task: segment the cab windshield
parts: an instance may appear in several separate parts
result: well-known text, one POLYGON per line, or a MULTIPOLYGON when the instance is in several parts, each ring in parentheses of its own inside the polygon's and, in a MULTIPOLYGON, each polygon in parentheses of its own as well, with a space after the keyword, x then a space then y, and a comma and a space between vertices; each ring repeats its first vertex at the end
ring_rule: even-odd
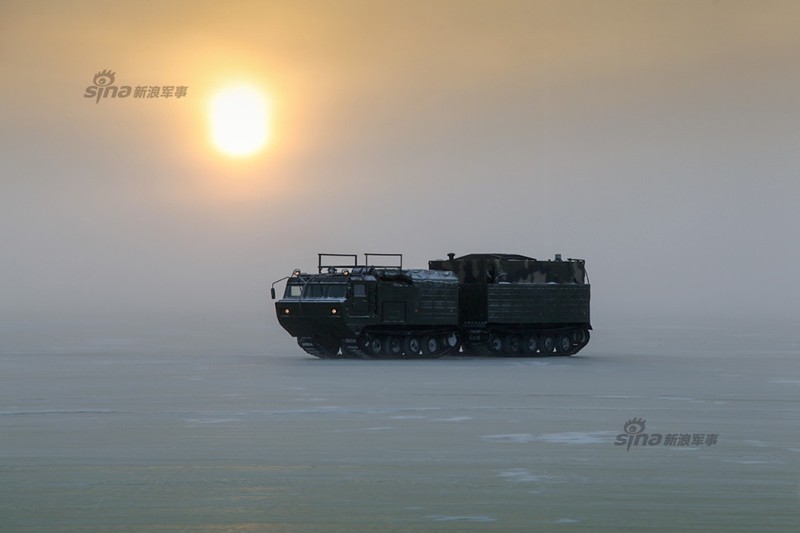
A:
POLYGON ((348 285, 345 283, 322 283, 313 281, 306 283, 290 283, 285 286, 284 298, 289 299, 342 299, 346 298, 348 285))
POLYGON ((284 295, 284 298, 300 298, 302 294, 303 290, 303 286, 299 284, 287 284, 284 295))
POLYGON ((313 283, 308 283, 305 287, 302 296, 303 299, 331 299, 346 298, 347 284, 313 283))

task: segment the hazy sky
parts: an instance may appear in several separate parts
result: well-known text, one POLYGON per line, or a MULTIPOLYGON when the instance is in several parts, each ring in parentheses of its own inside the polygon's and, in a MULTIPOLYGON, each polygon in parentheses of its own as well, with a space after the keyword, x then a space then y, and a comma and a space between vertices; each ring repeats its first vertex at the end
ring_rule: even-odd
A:
POLYGON ((507 252, 547 258, 556 253, 586 259, 593 288, 593 321, 680 315, 796 316, 800 297, 798 233, 800 109, 800 3, 793 1, 576 1, 108 2, 0 1, 0 315, 6 319, 203 314, 227 319, 274 320, 268 297, 269 284, 297 267, 313 268, 317 252, 402 252, 411 267, 448 253, 507 252), (268 147, 250 159, 234 160, 220 153, 209 143, 208 102, 217 90, 243 80, 261 88, 270 101, 272 140, 268 147), (112 69, 116 85, 187 86, 185 98, 83 98, 96 72, 112 69))

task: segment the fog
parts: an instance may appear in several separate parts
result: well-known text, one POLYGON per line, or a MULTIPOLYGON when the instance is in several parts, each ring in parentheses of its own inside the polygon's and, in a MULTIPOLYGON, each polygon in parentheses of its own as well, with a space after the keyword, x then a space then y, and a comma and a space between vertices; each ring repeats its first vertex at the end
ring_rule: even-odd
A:
MULTIPOLYGON (((751 394, 789 402, 770 379, 797 379, 792 344, 800 282, 793 268, 800 259, 795 237, 800 193, 796 152, 800 133, 798 3, 789 1, 419 2, 33 2, 4 0, 0 7, 0 354, 11 384, 0 412, 58 411, 63 398, 93 398, 82 380, 63 396, 46 392, 56 376, 46 368, 93 368, 87 361, 169 361, 171 371, 198 356, 213 369, 228 357, 241 358, 254 373, 292 371, 298 387, 323 377, 276 322, 268 286, 297 268, 314 269, 318 253, 403 253, 405 266, 423 268, 429 259, 484 252, 584 258, 592 285, 593 340, 579 359, 601 362, 619 355, 615 340, 634 366, 643 345, 652 356, 674 354, 675 342, 689 359, 668 364, 664 374, 678 383, 695 355, 710 370, 709 352, 724 354, 741 338, 756 339, 750 352, 776 371, 744 384, 751 394), (218 89, 242 80, 261 88, 270 102, 271 143, 250 158, 232 159, 211 146, 207 104, 218 89), (83 98, 96 73, 113 70, 117 86, 187 86, 185 98, 83 98), (25 393, 27 380, 36 385, 42 406, 25 393)), ((633 402, 602 424, 556 425, 552 432, 619 431, 626 418, 643 415, 644 403, 633 402)), ((656 387, 648 365, 604 379, 596 395, 605 396, 639 378, 656 387)), ((494 361, 442 362, 472 373, 489 372, 494 361)), ((399 370, 359 366, 354 374, 370 381, 399 370)), ((136 406, 135 384, 114 373, 113 382, 136 406)), ((19 450, 48 427, 45 423, 32 433, 14 433, 19 450)), ((547 431, 494 429, 492 421, 484 434, 540 434, 547 431)), ((510 362, 502 362, 486 391, 500 387, 510 362)), ((412 366, 401 396, 428 367, 412 366)), ((781 465, 797 463, 781 436, 781 465)), ((3 467, 17 468, 19 458, 14 450, 3 457, 3 467)), ((346 368, 333 366, 333 375, 354 387, 346 368)), ((744 355, 725 365, 730 374, 747 361, 744 355)), ((193 388, 177 388, 191 410, 193 388)), ((496 471, 523 472, 527 467, 508 465, 496 471)), ((349 400, 361 409, 367 394, 349 400)), ((254 410, 264 398, 249 394, 254 410)), ((690 423, 673 412, 675 426, 690 423)), ((711 414, 696 426, 713 426, 711 414)), ((455 388, 476 386, 471 377, 455 388)), ((612 527, 587 518, 584 524, 612 527)), ((126 403, 111 393, 109 403, 126 403)))
POLYGON ((72 2, 55 5, 3 2, 0 44, 3 65, 0 224, 4 246, 2 315, 9 318, 144 317, 203 314, 211 320, 272 320, 264 294, 269 283, 297 267, 312 268, 318 252, 403 252, 410 267, 449 253, 498 252, 586 258, 594 290, 595 319, 649 316, 680 318, 715 315, 787 317, 800 291, 789 266, 799 259, 792 232, 800 193, 795 158, 800 77, 794 63, 800 40, 792 23, 798 11, 794 2, 625 2, 507 3, 490 7, 480 3, 276 3, 238 2, 233 10, 213 3, 170 3, 158 7, 129 3, 72 2), (259 83, 272 100, 272 143, 260 153, 244 162, 226 158, 209 145, 206 100, 231 78, 259 83), (103 68, 116 72, 117 83, 186 85, 184 100, 85 99, 82 91, 103 68))

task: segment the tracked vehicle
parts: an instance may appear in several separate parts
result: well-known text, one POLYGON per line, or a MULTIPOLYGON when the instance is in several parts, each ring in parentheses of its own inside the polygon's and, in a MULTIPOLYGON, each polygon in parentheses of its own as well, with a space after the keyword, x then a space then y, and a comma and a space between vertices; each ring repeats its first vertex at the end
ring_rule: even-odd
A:
POLYGON ((528 355, 575 354, 588 343, 591 327, 589 319, 590 288, 583 259, 562 260, 559 254, 552 260, 540 261, 530 257, 510 254, 472 254, 456 258, 454 254, 448 254, 448 259, 429 261, 428 269, 403 269, 401 254, 364 254, 364 264, 360 265, 356 254, 318 254, 318 273, 305 273, 298 269, 272 284, 272 299, 276 298, 275 285, 286 280, 283 296, 275 304, 278 321, 307 353, 322 358, 428 358, 451 354, 499 355, 510 356, 528 355))

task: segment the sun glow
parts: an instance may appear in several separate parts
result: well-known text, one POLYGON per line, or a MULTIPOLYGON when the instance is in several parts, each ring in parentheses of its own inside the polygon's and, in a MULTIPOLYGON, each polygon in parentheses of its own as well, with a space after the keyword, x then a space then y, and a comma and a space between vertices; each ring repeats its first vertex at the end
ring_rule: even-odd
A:
POLYGON ((262 92, 250 86, 236 86, 219 91, 211 100, 210 109, 210 115, 211 137, 214 145, 225 154, 235 157, 246 157, 254 154, 263 148, 269 140, 269 112, 266 98, 262 92))

